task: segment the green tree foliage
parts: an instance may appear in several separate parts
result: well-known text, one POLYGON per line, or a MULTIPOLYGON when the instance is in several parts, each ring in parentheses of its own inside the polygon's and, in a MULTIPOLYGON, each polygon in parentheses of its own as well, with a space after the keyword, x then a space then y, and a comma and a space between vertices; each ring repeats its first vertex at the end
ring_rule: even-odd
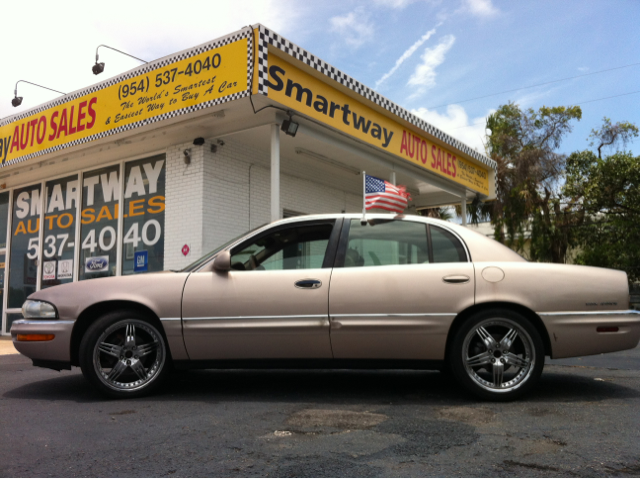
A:
POLYGON ((572 129, 573 121, 581 119, 582 113, 580 107, 543 107, 536 111, 532 109, 522 110, 514 102, 502 106, 487 119, 488 136, 486 145, 489 156, 497 162, 496 189, 497 199, 489 205, 469 205, 472 219, 488 215, 495 229, 495 238, 522 253, 529 231, 531 239, 529 255, 532 260, 566 263, 568 249, 575 241, 572 227, 581 222, 581 213, 575 209, 579 199, 565 197, 562 187, 567 156, 557 152, 562 140, 572 129))
POLYGON ((609 147, 613 148, 619 145, 625 146, 636 137, 638 137, 639 129, 633 124, 629 122, 620 122, 613 125, 608 117, 603 117, 603 126, 599 129, 593 129, 590 135, 591 141, 590 146, 597 146, 598 156, 601 160, 602 156, 602 147, 609 147))
POLYGON ((439 219, 446 221, 450 221, 454 217, 452 209, 447 207, 436 207, 424 209, 419 212, 420 215, 432 218, 439 219))
POLYGON ((576 259, 578 263, 625 270, 631 281, 640 281, 640 156, 635 157, 629 152, 617 152, 602 159, 602 147, 614 148, 619 145, 625 145, 638 135, 638 127, 628 122, 612 124, 609 119, 605 118, 601 129, 591 131, 592 144, 599 154, 587 150, 572 154, 567 161, 567 170, 565 194, 580 197, 585 219, 584 223, 577 231, 577 239, 580 251, 576 259))

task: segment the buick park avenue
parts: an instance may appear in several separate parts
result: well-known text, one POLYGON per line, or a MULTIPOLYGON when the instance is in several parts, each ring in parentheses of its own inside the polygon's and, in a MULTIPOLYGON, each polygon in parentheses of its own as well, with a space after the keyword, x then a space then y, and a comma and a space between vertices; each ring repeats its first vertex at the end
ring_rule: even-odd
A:
POLYGON ((79 366, 87 380, 109 397, 135 397, 156 389, 170 370, 197 368, 377 368, 438 369, 456 378, 460 385, 479 397, 491 400, 509 400, 533 390, 542 372, 546 355, 556 359, 635 348, 640 338, 640 312, 629 309, 628 281, 625 272, 584 266, 531 263, 504 246, 469 229, 446 222, 415 216, 368 215, 364 223, 359 215, 312 215, 282 220, 256 229, 218 248, 181 271, 92 279, 49 288, 30 295, 23 307, 24 319, 13 322, 11 333, 16 349, 33 360, 33 365, 61 370, 79 366))

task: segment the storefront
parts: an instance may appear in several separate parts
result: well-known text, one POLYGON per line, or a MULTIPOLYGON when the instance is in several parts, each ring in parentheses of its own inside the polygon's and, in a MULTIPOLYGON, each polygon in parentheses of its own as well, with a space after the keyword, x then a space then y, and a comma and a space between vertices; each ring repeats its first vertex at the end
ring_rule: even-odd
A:
POLYGON ((181 268, 217 245, 265 222, 295 214, 362 211, 362 171, 405 185, 412 196, 411 208, 466 202, 476 196, 492 197, 495 183, 495 163, 271 31, 260 25, 158 60, 14 116, 0 120, 0 283, 2 290, 2 334, 7 334, 26 297, 34 291, 68 282, 107 276, 136 274, 181 268))

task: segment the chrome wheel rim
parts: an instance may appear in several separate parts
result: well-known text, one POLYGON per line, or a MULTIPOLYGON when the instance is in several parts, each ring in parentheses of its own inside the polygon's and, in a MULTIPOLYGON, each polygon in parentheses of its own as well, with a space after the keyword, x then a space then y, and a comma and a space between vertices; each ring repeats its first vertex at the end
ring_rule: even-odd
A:
POLYGON ((462 352, 462 358, 465 369, 472 381, 485 390, 495 393, 508 393, 524 385, 532 374, 537 359, 533 342, 529 334, 515 321, 505 318, 491 318, 483 321, 476 325, 465 337, 462 352))
POLYGON ((165 362, 165 344, 161 334, 151 324, 138 320, 122 320, 107 328, 101 335, 95 345, 93 354, 95 371, 102 382, 111 389, 118 391, 134 391, 144 388, 157 378, 165 362))

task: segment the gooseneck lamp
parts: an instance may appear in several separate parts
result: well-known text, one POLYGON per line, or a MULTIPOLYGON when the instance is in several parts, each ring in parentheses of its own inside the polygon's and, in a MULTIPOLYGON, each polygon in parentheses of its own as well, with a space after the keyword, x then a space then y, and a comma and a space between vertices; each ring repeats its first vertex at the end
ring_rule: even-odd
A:
POLYGON ((102 44, 97 47, 96 52, 96 58, 95 63, 92 68, 92 71, 96 76, 104 71, 105 63, 103 62, 98 62, 99 59, 98 50, 101 47, 105 47, 135 59, 144 63, 148 63, 148 62, 139 58, 119 50, 109 46, 102 44))
POLYGON ((18 83, 22 82, 30 84, 36 86, 65 95, 65 93, 37 84, 27 81, 23 80, 19 80, 16 84, 15 86, 14 93, 14 98, 11 102, 14 108, 22 104, 23 97, 18 97, 17 94, 17 89, 18 83))

